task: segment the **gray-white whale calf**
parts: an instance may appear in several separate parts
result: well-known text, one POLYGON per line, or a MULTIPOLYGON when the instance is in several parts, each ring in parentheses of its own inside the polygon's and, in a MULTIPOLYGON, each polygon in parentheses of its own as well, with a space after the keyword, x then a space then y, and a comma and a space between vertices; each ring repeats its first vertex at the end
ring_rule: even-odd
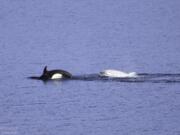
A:
POLYGON ((101 71, 99 74, 99 76, 104 77, 121 78, 134 78, 138 77, 138 74, 135 72, 131 72, 127 73, 129 72, 124 72, 119 70, 111 69, 106 69, 108 70, 101 71))

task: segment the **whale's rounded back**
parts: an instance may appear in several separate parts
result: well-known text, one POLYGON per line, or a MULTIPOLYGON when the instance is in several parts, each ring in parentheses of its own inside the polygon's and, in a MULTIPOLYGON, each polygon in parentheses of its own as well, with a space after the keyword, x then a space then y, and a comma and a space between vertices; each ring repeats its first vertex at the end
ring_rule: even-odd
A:
POLYGON ((64 70, 59 69, 51 70, 47 70, 47 66, 45 66, 42 74, 39 78, 41 80, 46 80, 44 81, 49 80, 62 79, 71 78, 72 76, 72 74, 64 70))
POLYGON ((100 73, 99 75, 103 77, 107 77, 120 78, 130 78, 137 77, 138 76, 136 72, 130 72, 130 73, 119 71, 121 70, 108 69, 106 70, 105 70, 101 72, 100 73))

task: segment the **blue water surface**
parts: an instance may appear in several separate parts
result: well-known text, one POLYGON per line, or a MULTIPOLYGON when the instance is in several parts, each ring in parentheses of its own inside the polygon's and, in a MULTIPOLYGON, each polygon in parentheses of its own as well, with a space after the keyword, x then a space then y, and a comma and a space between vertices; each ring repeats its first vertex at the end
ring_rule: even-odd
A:
POLYGON ((180 0, 165 1, 161 0, 132 0, 54 0, 1 0, 0 9, 0 135, 90 135, 180 135, 180 82, 169 83, 164 81, 156 82, 127 82, 107 80, 103 81, 96 80, 78 80, 56 81, 44 83, 43 81, 26 79, 27 77, 35 75, 40 75, 45 65, 50 69, 55 69, 60 68, 68 71, 75 75, 94 74, 106 69, 116 69, 124 71, 133 71, 139 73, 144 73, 155 74, 159 73, 166 74, 180 74, 180 68, 180 0))

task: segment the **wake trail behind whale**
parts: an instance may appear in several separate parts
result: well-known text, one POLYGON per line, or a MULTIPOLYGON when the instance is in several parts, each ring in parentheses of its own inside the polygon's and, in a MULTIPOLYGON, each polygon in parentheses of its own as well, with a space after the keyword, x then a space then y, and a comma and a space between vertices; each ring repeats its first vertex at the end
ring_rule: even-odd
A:
POLYGON ((165 73, 139 73, 137 77, 129 78, 131 77, 125 78, 121 78, 105 77, 99 76, 99 74, 88 74, 80 75, 76 75, 71 78, 72 80, 89 81, 109 81, 124 82, 141 83, 180 83, 180 75, 179 73, 175 74, 165 73))

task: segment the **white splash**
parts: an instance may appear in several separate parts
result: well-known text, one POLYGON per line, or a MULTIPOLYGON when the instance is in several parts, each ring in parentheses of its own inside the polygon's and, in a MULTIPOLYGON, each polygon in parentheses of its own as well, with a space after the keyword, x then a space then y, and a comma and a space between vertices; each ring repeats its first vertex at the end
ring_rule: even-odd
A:
POLYGON ((135 72, 128 72, 130 73, 119 71, 120 70, 109 69, 107 70, 105 70, 101 72, 100 73, 99 75, 101 76, 108 77, 123 78, 133 78, 138 77, 137 73, 135 72))
POLYGON ((59 79, 63 78, 63 75, 58 73, 54 74, 51 78, 52 79, 59 79))

